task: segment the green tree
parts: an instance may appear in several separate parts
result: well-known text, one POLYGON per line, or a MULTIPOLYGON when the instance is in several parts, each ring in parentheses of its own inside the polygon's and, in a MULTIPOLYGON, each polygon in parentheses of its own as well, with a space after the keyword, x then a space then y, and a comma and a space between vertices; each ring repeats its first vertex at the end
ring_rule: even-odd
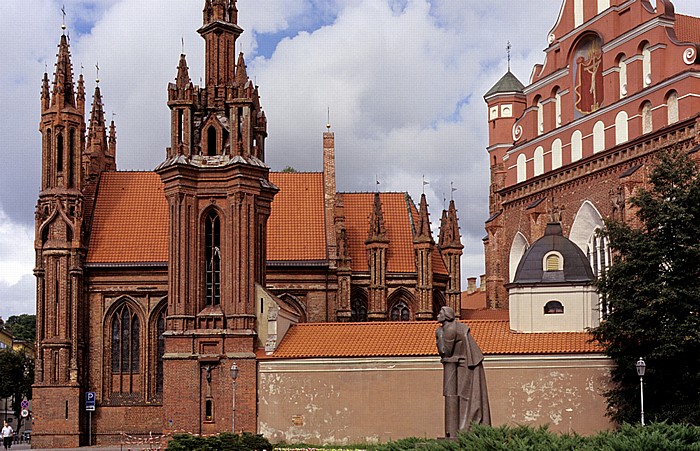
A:
POLYGON ((603 235, 608 237, 614 256, 613 264, 599 282, 599 289, 610 310, 606 320, 591 332, 616 364, 612 372, 613 388, 606 394, 611 416, 616 421, 638 422, 640 410, 640 389, 634 363, 642 356, 647 365, 644 381, 644 408, 646 417, 652 421, 687 422, 696 425, 700 424, 700 291, 700 174, 696 164, 685 152, 662 152, 650 174, 650 188, 640 190, 630 201, 639 222, 635 226, 608 220, 603 235))
POLYGON ((36 315, 22 314, 20 315, 16 315, 10 316, 3 326, 11 333, 15 339, 23 340, 30 343, 34 343, 36 338, 36 315))
POLYGON ((296 173, 298 172, 294 167, 290 166, 286 166, 281 172, 286 173, 296 173))
POLYGON ((21 403, 25 398, 30 400, 32 396, 31 389, 34 377, 34 359, 24 352, 17 352, 9 348, 0 350, 0 399, 7 398, 12 398, 12 407, 15 417, 20 418, 19 423, 15 429, 19 430, 21 426, 21 403))

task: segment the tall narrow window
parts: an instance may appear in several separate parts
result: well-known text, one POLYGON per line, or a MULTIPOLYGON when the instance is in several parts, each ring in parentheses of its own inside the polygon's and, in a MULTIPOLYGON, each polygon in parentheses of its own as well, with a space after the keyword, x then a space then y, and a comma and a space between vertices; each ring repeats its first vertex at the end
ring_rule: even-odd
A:
POLYGON ((524 154, 520 154, 517 159, 517 181, 518 183, 522 182, 526 180, 526 158, 524 154))
POLYGON ((597 153, 605 150, 605 124, 601 121, 597 121, 593 128, 593 152, 597 153))
POLYGON ((623 53, 619 58, 618 66, 619 74, 619 97, 622 98, 626 97, 628 92, 627 83, 627 65, 625 61, 625 56, 623 53))
POLYGON ((217 155, 217 131, 214 126, 210 126, 207 131, 207 156, 213 156, 217 155))
POLYGON ((206 287, 206 305, 220 305, 220 275, 221 271, 220 238, 220 218, 213 209, 208 215, 206 219, 205 230, 205 257, 206 287))
POLYGON ((183 110, 179 109, 178 110, 178 117, 177 121, 178 121, 177 125, 178 129, 178 144, 182 144, 183 142, 184 120, 184 114, 183 110))
POLYGON ((57 136, 57 148, 56 165, 56 169, 58 173, 62 173, 63 169, 63 165, 64 145, 63 136, 60 132, 57 136))
POLYGON ((76 152, 75 147, 75 130, 71 129, 69 133, 69 147, 68 154, 67 177, 67 187, 73 187, 74 167, 73 169, 74 161, 74 156, 76 152))
POLYGON ((166 314, 166 310, 164 309, 158 316, 156 327, 156 332, 157 336, 156 341, 156 374, 155 372, 156 381, 155 388, 156 394, 161 395, 163 391, 163 367, 164 345, 165 320, 166 314))
POLYGON ((536 103, 537 109, 537 134, 540 135, 544 133, 545 131, 544 108, 544 105, 541 99, 538 99, 536 103))
POLYGON ((666 101, 667 105, 668 125, 678 122, 679 118, 679 113, 678 96, 677 92, 674 90, 668 93, 666 101))
POLYGON ((556 169, 562 166, 562 144, 561 140, 557 138, 552 144, 552 151, 551 155, 552 161, 552 169, 556 169))
POLYGON ((140 325, 139 318, 126 303, 116 311, 112 319, 111 332, 112 339, 111 348, 111 359, 112 373, 126 375, 139 372, 140 338, 140 325))
POLYGON ((406 303, 402 299, 402 301, 397 302, 394 306, 391 311, 391 321, 410 321, 410 311, 406 303))
POLYGON ((598 0, 597 3, 597 13, 599 14, 604 11, 610 7, 610 0, 598 0))
POLYGON ((647 134, 645 133, 649 133, 653 130, 652 107, 651 102, 647 101, 642 105, 642 133, 647 134))
POLYGON ((615 123, 615 127, 616 145, 623 143, 628 141, 628 114, 624 111, 620 111, 616 116, 615 123))
POLYGON ((577 27, 583 24, 584 18, 584 11, 583 0, 574 0, 574 26, 577 27))
POLYGON ((544 150, 542 146, 538 146, 535 151, 534 156, 534 174, 535 176, 543 174, 544 170, 544 150))
POLYGON ((582 157, 582 134, 580 130, 576 130, 572 135, 571 140, 571 160, 572 162, 580 160, 582 157))
POLYGON ((643 86, 646 87, 650 86, 652 82, 652 67, 650 46, 647 42, 642 49, 643 73, 643 86))
POLYGON ((562 95, 561 93, 558 89, 555 94, 555 126, 557 127, 561 126, 562 122, 562 95))

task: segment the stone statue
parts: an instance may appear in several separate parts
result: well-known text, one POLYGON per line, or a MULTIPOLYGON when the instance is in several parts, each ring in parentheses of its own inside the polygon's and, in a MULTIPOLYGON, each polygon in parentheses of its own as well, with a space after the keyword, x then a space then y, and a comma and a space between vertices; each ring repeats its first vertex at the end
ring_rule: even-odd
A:
POLYGON ((470 333, 470 329, 467 325, 455 320, 454 310, 449 307, 442 307, 437 319, 440 324, 436 331, 436 339, 438 351, 444 368, 443 391, 445 399, 445 433, 447 438, 456 438, 459 431, 469 430, 471 423, 491 425, 490 412, 483 361, 483 354, 470 333))

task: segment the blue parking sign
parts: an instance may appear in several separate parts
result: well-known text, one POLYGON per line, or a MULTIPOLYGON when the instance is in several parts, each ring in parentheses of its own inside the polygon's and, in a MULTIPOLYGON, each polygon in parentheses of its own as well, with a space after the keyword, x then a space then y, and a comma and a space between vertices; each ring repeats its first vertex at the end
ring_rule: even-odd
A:
POLYGON ((95 400, 96 402, 95 392, 86 392, 86 411, 95 411, 95 400))

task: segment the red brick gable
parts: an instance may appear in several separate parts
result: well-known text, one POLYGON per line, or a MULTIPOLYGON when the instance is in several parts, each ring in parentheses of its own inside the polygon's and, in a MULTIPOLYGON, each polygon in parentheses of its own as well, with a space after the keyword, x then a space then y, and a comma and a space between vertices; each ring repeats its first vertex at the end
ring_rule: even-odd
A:
MULTIPOLYGON (((380 357, 437 356, 435 338, 436 322, 375 322, 373 323, 319 323, 297 324, 290 329, 272 356, 274 358, 301 358, 380 357)), ((514 333, 509 330, 509 321, 499 320, 480 320, 467 322, 474 337, 485 354, 490 355, 521 354, 520 355, 601 353, 603 349, 596 343, 591 342, 591 335, 585 332, 555 333, 514 333)))
POLYGON ((105 172, 101 176, 97 192, 87 259, 87 263, 165 263, 168 259, 168 207, 160 177, 152 172, 105 172))
POLYGON ((324 202, 323 179, 322 173, 277 173, 270 173, 270 181, 280 189, 272 204, 271 212, 267 225, 267 261, 315 261, 327 259, 324 225, 324 202))

